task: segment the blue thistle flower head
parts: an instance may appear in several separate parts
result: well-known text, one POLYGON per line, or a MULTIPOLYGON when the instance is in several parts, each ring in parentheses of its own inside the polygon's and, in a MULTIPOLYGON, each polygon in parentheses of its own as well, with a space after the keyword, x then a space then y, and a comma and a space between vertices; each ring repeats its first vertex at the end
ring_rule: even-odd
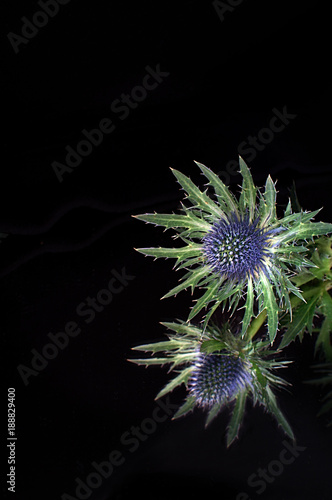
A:
POLYGON ((273 231, 264 227, 260 227, 258 218, 250 222, 248 213, 242 217, 238 217, 234 212, 227 218, 216 222, 212 228, 203 239, 203 252, 206 257, 208 264, 214 272, 229 279, 236 281, 243 281, 250 276, 255 279, 262 273, 268 276, 268 267, 273 256, 270 249, 271 244, 270 238, 273 231))
POLYGON ((189 382, 190 390, 190 394, 195 398, 197 405, 210 410, 216 404, 222 406, 233 400, 241 391, 245 390, 247 386, 251 384, 251 375, 249 366, 239 357, 221 353, 200 354, 196 362, 189 382))

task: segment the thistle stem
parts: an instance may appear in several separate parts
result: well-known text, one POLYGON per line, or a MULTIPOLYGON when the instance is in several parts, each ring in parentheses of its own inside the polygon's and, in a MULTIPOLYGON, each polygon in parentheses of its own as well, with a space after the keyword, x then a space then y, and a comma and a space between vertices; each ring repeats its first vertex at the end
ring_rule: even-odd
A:
POLYGON ((250 341, 261 327, 263 324, 267 316, 267 311, 265 308, 257 317, 253 319, 247 330, 245 337, 245 341, 250 341))
MULTIPOLYGON (((244 339, 249 342, 253 338, 264 323, 267 316, 267 311, 265 308, 257 317, 253 319, 248 328, 244 339)), ((304 299, 308 299, 313 296, 319 291, 322 291, 326 289, 325 283, 317 286, 307 286, 305 291, 303 291, 303 295, 304 299)), ((303 302, 298 296, 293 295, 291 298, 291 305, 293 309, 303 302)))

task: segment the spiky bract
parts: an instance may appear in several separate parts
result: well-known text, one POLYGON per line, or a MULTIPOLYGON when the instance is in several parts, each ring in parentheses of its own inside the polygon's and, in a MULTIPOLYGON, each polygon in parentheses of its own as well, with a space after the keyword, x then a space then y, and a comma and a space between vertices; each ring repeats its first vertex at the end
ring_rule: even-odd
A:
POLYGON ((257 314, 267 311, 267 323, 270 341, 274 341, 278 327, 278 313, 280 309, 291 311, 290 293, 301 298, 301 291, 289 280, 294 274, 312 265, 306 258, 306 239, 332 232, 332 224, 310 221, 318 212, 293 212, 290 201, 283 216, 278 219, 276 211, 276 187, 269 175, 262 193, 254 185, 250 172, 244 161, 240 157, 240 169, 243 179, 241 192, 238 200, 213 172, 203 165, 196 162, 215 193, 210 197, 206 191, 201 191, 190 179, 179 171, 172 170, 187 196, 190 206, 182 206, 183 214, 146 214, 135 216, 140 220, 167 228, 173 228, 185 245, 181 247, 171 248, 138 248, 141 253, 155 257, 176 258, 176 269, 186 269, 187 273, 181 279, 181 283, 163 296, 168 298, 189 287, 193 291, 197 287, 206 289, 191 310, 187 320, 193 319, 202 309, 209 309, 204 322, 204 328, 218 306, 228 301, 234 312, 242 297, 245 298, 244 313, 242 323, 243 338, 255 313, 254 304, 254 295, 257 300, 257 314), (231 246, 226 250, 221 249, 226 246, 231 246))

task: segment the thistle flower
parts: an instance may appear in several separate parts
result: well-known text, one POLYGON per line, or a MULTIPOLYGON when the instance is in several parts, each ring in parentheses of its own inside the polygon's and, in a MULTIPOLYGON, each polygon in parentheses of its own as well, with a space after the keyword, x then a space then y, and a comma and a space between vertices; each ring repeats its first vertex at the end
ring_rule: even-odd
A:
POLYGON ((270 238, 274 230, 266 230, 258 227, 259 218, 250 223, 248 214, 239 219, 234 212, 227 220, 222 219, 216 223, 203 239, 203 251, 210 267, 216 274, 226 277, 235 281, 243 281, 249 277, 254 278, 263 272, 268 277, 268 267, 269 261, 272 257, 269 247, 269 236, 270 238))
POLYGON ((221 404, 228 403, 232 400, 251 383, 251 376, 249 368, 241 358, 226 354, 220 353, 214 354, 201 354, 195 363, 191 378, 189 382, 190 386, 190 394, 193 395, 198 405, 204 408, 211 408, 216 404, 221 404))
POLYGON ((258 403, 273 415, 286 434, 294 439, 291 428, 279 408, 272 388, 288 385, 284 380, 275 375, 274 371, 288 364, 288 361, 276 361, 273 357, 277 352, 269 348, 269 342, 258 340, 248 342, 241 339, 238 334, 233 334, 229 323, 225 323, 220 327, 208 325, 205 331, 191 324, 180 322, 176 323, 161 323, 167 328, 175 333, 168 334, 168 340, 134 347, 133 350, 153 353, 151 358, 129 360, 139 365, 170 365, 170 370, 178 373, 158 394, 156 399, 162 397, 184 383, 187 389, 186 399, 173 418, 178 418, 192 411, 197 407, 207 411, 206 427, 225 407, 232 407, 232 414, 227 432, 227 442, 228 446, 237 438, 245 410, 246 400, 249 396, 254 404, 258 403), (158 353, 163 353, 163 357, 153 357, 158 353))
POLYGON ((176 170, 172 171, 186 194, 186 198, 191 204, 188 208, 182 204, 182 214, 149 214, 137 215, 136 218, 155 225, 174 229, 177 234, 173 237, 182 239, 185 245, 181 247, 171 248, 141 248, 137 250, 146 255, 176 259, 175 268, 188 271, 181 279, 181 283, 163 296, 164 299, 190 287, 193 294, 194 288, 204 288, 204 292, 191 309, 188 319, 189 322, 203 309, 210 308, 204 320, 204 329, 218 305, 228 303, 234 312, 242 296, 245 300, 241 334, 243 338, 254 315, 254 297, 256 296, 259 314, 266 310, 268 330, 270 342, 274 341, 278 327, 278 314, 280 310, 291 312, 290 293, 294 294, 304 301, 300 291, 290 279, 294 274, 314 265, 306 259, 306 240, 318 235, 322 235, 332 232, 332 224, 310 221, 321 211, 308 212, 302 211, 293 213, 290 200, 282 218, 278 218, 276 211, 276 187, 269 175, 266 181, 263 193, 255 187, 249 169, 240 156, 239 163, 243 181, 240 195, 238 200, 215 174, 205 166, 195 161, 213 189, 212 197, 200 190, 188 177, 176 170))

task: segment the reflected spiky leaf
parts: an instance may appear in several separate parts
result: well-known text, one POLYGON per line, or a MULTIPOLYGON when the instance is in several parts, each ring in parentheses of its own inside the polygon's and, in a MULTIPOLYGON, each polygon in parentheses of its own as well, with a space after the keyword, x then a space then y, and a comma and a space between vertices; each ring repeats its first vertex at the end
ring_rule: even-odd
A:
POLYGON ((235 405, 233 409, 232 415, 227 431, 227 447, 229 447, 235 440, 238 436, 239 430, 244 416, 246 399, 247 399, 247 394, 244 392, 242 392, 237 396, 235 405))
POLYGON ((288 385, 286 381, 276 375, 275 371, 288 365, 289 361, 278 361, 273 357, 279 352, 271 349, 269 341, 244 341, 239 334, 232 333, 229 324, 225 323, 220 327, 213 325, 208 325, 205 330, 189 323, 178 322, 163 324, 174 333, 167 333, 168 339, 162 342, 153 343, 135 347, 134 351, 144 351, 152 353, 152 357, 145 361, 141 359, 130 361, 147 366, 149 360, 155 360, 151 364, 170 365, 171 371, 175 368, 176 375, 158 393, 157 398, 164 396, 183 384, 187 390, 187 397, 173 418, 178 418, 191 412, 197 407, 207 411, 206 426, 210 424, 225 407, 231 407, 233 411, 227 433, 227 446, 231 444, 238 435, 244 415, 245 403, 248 398, 264 407, 271 413, 288 436, 293 437, 290 427, 277 404, 273 391, 273 387, 282 387, 288 385), (163 357, 153 357, 161 352, 163 357))

